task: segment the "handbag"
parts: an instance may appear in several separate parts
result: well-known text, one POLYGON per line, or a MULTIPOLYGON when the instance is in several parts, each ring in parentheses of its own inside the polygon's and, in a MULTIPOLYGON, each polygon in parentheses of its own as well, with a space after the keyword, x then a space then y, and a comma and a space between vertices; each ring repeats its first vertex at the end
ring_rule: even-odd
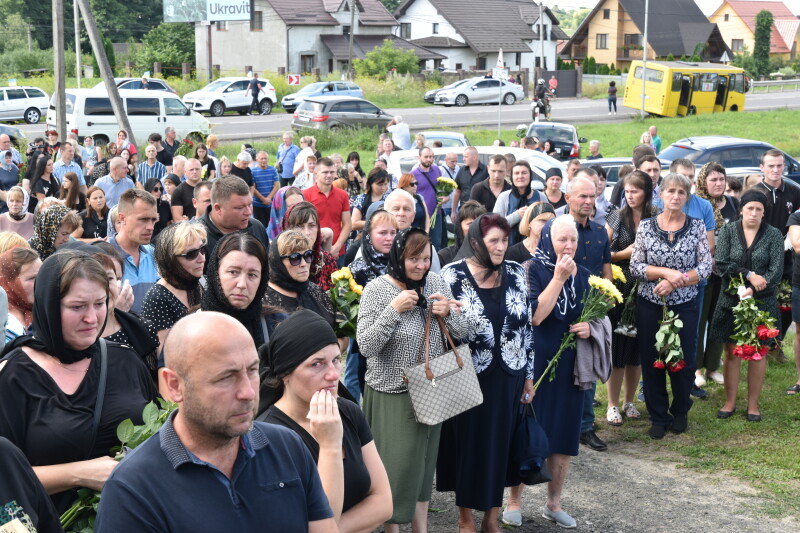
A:
POLYGON ((423 341, 416 364, 404 370, 404 380, 407 384, 413 411, 417 422, 426 425, 436 425, 484 402, 483 397, 474 369, 471 352, 467 344, 455 345, 441 317, 437 317, 442 335, 444 348, 450 346, 450 350, 435 358, 430 358, 430 334, 432 313, 429 310, 425 325, 423 341), (424 353, 424 361, 421 360, 424 353))
POLYGON ((513 474, 518 477, 521 482, 527 485, 539 484, 551 481, 552 477, 547 465, 546 459, 549 455, 549 442, 547 436, 538 421, 531 404, 526 404, 521 407, 519 421, 513 437, 511 460, 513 474))
POLYGON ((282 176, 283 166, 283 162, 287 155, 290 150, 291 149, 287 149, 284 153, 282 158, 279 160, 275 166, 276 171, 280 178, 281 174, 282 176))

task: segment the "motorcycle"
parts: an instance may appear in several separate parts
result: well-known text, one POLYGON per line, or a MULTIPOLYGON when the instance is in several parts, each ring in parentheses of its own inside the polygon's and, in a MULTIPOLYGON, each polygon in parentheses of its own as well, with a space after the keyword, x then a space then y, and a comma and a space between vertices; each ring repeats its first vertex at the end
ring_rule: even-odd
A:
POLYGON ((551 100, 547 97, 541 99, 536 96, 534 96, 532 100, 531 108, 532 114, 532 118, 534 122, 538 122, 542 116, 549 121, 551 117, 551 108, 549 100, 551 100))

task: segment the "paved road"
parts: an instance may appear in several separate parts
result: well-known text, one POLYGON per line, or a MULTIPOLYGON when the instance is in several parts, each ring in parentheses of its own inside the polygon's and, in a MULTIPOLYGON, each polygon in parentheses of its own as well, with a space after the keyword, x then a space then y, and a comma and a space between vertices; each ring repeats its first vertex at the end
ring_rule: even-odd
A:
MULTIPOLYGON (((499 110, 502 128, 508 129, 522 123, 531 122, 530 102, 522 102, 511 106, 470 106, 459 108, 428 105, 424 107, 385 110, 391 114, 401 114, 406 122, 415 130, 447 128, 456 129, 475 127, 496 128, 499 110)), ((269 116, 240 116, 236 114, 211 119, 213 130, 224 141, 241 140, 245 141, 279 137, 283 131, 289 129, 292 116, 279 109, 269 116)), ((553 120, 575 124, 591 122, 603 122, 622 121, 636 115, 637 111, 620 106, 618 115, 608 117, 606 100, 564 99, 553 103, 553 120)), ((747 95, 746 111, 761 111, 785 108, 800 109, 800 92, 747 95)), ((20 125, 30 140, 42 132, 45 126, 41 123, 37 125, 20 125)))

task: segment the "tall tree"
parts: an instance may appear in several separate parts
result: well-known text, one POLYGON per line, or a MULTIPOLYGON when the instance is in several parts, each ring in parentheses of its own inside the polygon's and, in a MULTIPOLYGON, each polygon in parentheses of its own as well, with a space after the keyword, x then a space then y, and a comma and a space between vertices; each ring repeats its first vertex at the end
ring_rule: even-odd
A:
POLYGON ((756 18, 755 41, 753 54, 756 72, 755 75, 769 75, 769 58, 771 35, 773 20, 771 12, 763 10, 758 13, 756 18))

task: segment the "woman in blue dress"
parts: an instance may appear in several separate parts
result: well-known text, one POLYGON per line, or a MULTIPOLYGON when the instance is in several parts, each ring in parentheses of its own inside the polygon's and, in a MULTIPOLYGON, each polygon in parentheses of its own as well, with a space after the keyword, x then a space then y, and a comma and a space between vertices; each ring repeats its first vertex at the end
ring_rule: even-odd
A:
POLYGON ((497 214, 483 214, 472 223, 455 262, 443 269, 441 275, 450 286, 454 296, 463 306, 461 310, 469 325, 468 338, 474 365, 484 400, 482 404, 459 415, 443 424, 437 464, 437 491, 455 491, 459 515, 459 531, 475 532, 472 509, 484 512, 481 531, 499 533, 499 511, 503 498, 504 487, 519 484, 519 479, 508 478, 512 441, 519 410, 519 403, 531 403, 533 396, 533 375, 534 347, 530 307, 524 269, 518 263, 504 260, 511 228, 504 216, 497 214))

